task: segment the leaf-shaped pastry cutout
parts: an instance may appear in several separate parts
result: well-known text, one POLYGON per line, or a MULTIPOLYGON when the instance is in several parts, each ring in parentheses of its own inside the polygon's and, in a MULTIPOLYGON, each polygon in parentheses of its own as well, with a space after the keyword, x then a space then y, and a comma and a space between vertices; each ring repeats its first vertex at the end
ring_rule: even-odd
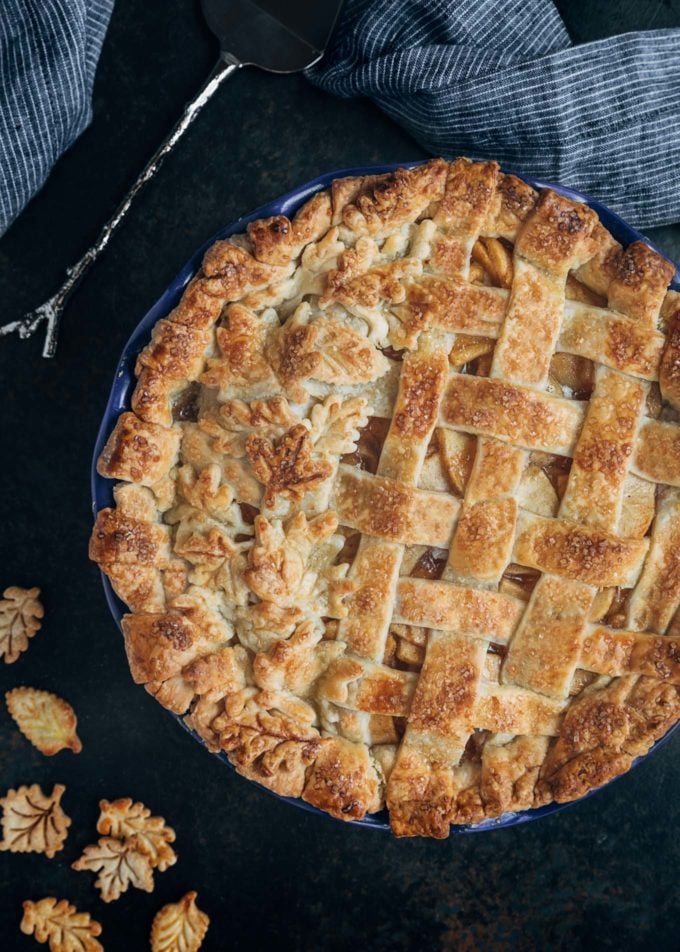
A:
POLYGON ((30 786, 22 786, 15 790, 11 788, 0 802, 3 813, 2 819, 3 839, 0 843, 0 850, 7 850, 11 852, 41 852, 51 858, 63 847, 71 821, 63 811, 60 801, 66 788, 60 784, 55 785, 50 796, 45 795, 37 783, 30 786))
MULTIPOLYGON (((256 541, 248 554, 248 565, 244 573, 245 582, 258 598, 286 607, 299 606, 304 597, 308 595, 322 566, 317 558, 315 568, 311 566, 313 549, 330 539, 337 528, 337 518, 334 512, 327 511, 309 521, 304 513, 298 513, 284 522, 268 519, 260 514, 255 520, 256 541)), ((331 563, 342 543, 339 537, 336 546, 328 552, 331 563)))
POLYGON ((29 639, 40 629, 44 611, 43 607, 38 598, 41 590, 36 587, 28 589, 13 586, 4 590, 4 597, 0 602, 0 654, 7 664, 15 662, 28 647, 29 639))
POLYGON ((389 362, 364 334, 360 333, 350 325, 324 316, 316 316, 308 303, 302 302, 293 314, 271 338, 268 348, 269 358, 286 396, 295 403, 302 403, 308 398, 307 381, 314 380, 338 386, 361 384, 376 380, 389 370, 389 362))
POLYGON ((151 931, 151 952, 197 952, 201 945, 209 927, 210 920, 207 914, 201 911, 195 904, 197 893, 191 890, 176 903, 170 903, 161 908, 154 918, 151 931))
POLYGON ((21 932, 27 935, 33 935, 39 943, 49 943, 50 952, 103 952, 103 947, 95 937, 100 935, 102 931, 101 924, 92 919, 89 913, 79 911, 65 899, 59 900, 53 897, 46 897, 36 902, 28 900, 23 902, 24 913, 20 926, 21 932))
POLYGON ((360 437, 361 430, 368 424, 368 410, 365 399, 360 397, 343 398, 337 395, 332 395, 313 407, 310 413, 311 426, 310 435, 316 453, 330 453, 339 456, 353 452, 360 437))
POLYGON ((71 706, 61 698, 48 692, 29 687, 18 687, 6 693, 5 697, 9 712, 26 738, 44 755, 51 756, 66 748, 78 754, 82 749, 82 744, 76 733, 77 718, 71 706))
POLYGON ((276 506, 278 494, 297 502, 301 500, 306 492, 317 489, 334 472, 331 464, 325 459, 312 458, 312 443, 307 428, 301 424, 297 424, 273 442, 254 433, 249 436, 246 442, 246 452, 254 473, 258 480, 265 485, 264 505, 271 508, 276 506))
POLYGON ((131 837, 125 840, 119 840, 112 837, 101 837, 97 843, 86 847, 81 857, 72 864, 72 868, 79 871, 99 872, 95 885, 100 891, 102 900, 107 903, 118 899, 122 893, 126 892, 130 885, 147 892, 153 892, 153 872, 149 856, 142 850, 136 837, 131 837))
POLYGON ((171 827, 167 826, 163 817, 151 816, 151 811, 141 802, 133 803, 132 798, 121 798, 112 802, 100 800, 100 815, 97 825, 97 831, 102 834, 122 839, 135 836, 140 850, 148 856, 152 867, 164 871, 176 862, 177 856, 169 844, 175 841, 175 832, 171 827))

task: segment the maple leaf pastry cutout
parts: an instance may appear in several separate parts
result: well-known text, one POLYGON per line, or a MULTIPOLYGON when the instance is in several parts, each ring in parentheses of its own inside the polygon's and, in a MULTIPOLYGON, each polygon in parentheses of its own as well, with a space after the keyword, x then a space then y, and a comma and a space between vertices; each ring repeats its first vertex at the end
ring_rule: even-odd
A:
POLYGON ((20 925, 21 932, 26 935, 32 935, 40 943, 49 943, 50 952, 103 952, 103 947, 96 937, 101 934, 102 928, 100 923, 92 919, 89 913, 77 911, 76 907, 64 899, 58 900, 54 897, 46 897, 37 901, 27 900, 23 902, 24 913, 20 925))
POLYGON ((41 628, 41 620, 44 615, 44 609, 39 599, 40 589, 36 587, 29 589, 12 586, 3 591, 4 596, 0 603, 0 653, 6 664, 14 663, 28 647, 30 638, 41 628))
POLYGON ((30 687, 18 687, 5 694, 8 710, 23 735, 42 753, 51 757, 63 749, 69 749, 76 753, 82 751, 82 744, 76 732, 77 718, 71 705, 57 695, 30 687))
POLYGON ((175 841, 175 831, 167 825, 163 817, 151 816, 151 811, 142 802, 133 802, 131 798, 121 798, 111 802, 104 799, 100 801, 100 815, 97 825, 97 831, 101 834, 121 839, 135 837, 138 848, 148 856, 152 868, 158 868, 162 873, 177 861, 177 856, 169 844, 175 841))
POLYGON ((305 493, 316 488, 332 474, 333 467, 326 459, 312 459, 312 444, 308 430, 303 424, 297 424, 284 433, 282 437, 273 442, 256 434, 251 434, 246 441, 246 452, 255 475, 259 481, 265 485, 264 505, 270 508, 275 507, 277 494, 298 502, 305 493))
POLYGON ((151 952, 196 952, 200 947, 207 932, 210 922, 208 915, 199 909, 195 902, 197 895, 196 891, 189 891, 178 902, 168 904, 161 908, 154 918, 151 930, 151 952))
POLYGON ((99 889, 102 900, 107 903, 115 900, 131 886, 147 892, 152 892, 154 887, 152 866, 149 857, 141 848, 137 837, 130 837, 124 840, 119 840, 112 837, 101 837, 96 844, 87 846, 80 857, 71 865, 74 870, 96 872, 98 876, 94 885, 99 889))
POLYGON ((51 859, 63 846, 71 821, 62 808, 60 802, 66 787, 60 784, 54 785, 52 792, 49 796, 44 795, 38 783, 9 790, 1 800, 3 838, 0 842, 0 850, 12 852, 41 852, 51 859))

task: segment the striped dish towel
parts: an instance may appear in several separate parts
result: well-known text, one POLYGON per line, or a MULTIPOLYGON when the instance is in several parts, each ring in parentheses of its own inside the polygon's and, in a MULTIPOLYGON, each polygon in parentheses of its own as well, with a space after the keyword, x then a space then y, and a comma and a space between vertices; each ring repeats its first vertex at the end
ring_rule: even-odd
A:
POLYGON ((430 152, 448 157, 463 153, 474 158, 497 158, 506 169, 573 186, 605 202, 635 226, 651 226, 680 221, 680 30, 660 30, 622 35, 574 47, 552 0, 346 0, 340 21, 324 59, 307 72, 309 79, 327 91, 342 97, 369 96, 430 152))
POLYGON ((101 47, 113 6, 113 0, 0 0, 0 235, 44 182, 54 163, 90 122, 92 85, 101 47))
MULTIPOLYGON (((342 97, 369 96, 434 154, 499 158, 506 168, 577 187, 603 200, 639 227, 680 221, 680 29, 635 33, 574 47, 551 0, 346 0, 340 22, 325 58, 307 73, 311 80, 326 90, 342 97)), ((46 179, 54 162, 90 122, 94 73, 114 0, 0 0, 0 235, 46 179)))

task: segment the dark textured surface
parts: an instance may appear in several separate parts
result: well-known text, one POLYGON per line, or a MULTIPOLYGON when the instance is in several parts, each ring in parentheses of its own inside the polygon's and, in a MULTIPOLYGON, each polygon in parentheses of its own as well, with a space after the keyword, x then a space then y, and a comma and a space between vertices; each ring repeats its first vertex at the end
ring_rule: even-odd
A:
MULTIPOLYGON (((74 819, 64 850, 55 857, 0 854, 0 949, 36 947, 17 932, 23 898, 66 897, 102 922, 105 949, 137 951, 148 947, 148 931, 154 911, 192 887, 213 921, 204 949, 228 949, 574 949, 676 949, 680 902, 677 885, 680 845, 677 839, 680 735, 628 776, 590 799, 538 823, 439 843, 402 841, 293 810, 242 780, 203 751, 128 675, 121 640, 105 606, 97 571, 85 556, 91 524, 88 478, 89 458, 118 355, 131 330, 196 246, 224 223, 319 173, 335 167, 420 158, 422 150, 368 103, 331 101, 298 77, 278 78, 245 71, 227 84, 159 175, 66 313, 57 360, 41 360, 39 339, 0 341, 3 490, 0 494, 0 585, 41 585, 46 609, 45 626, 17 664, 0 668, 0 691, 25 683, 56 691, 73 702, 79 716, 84 753, 44 758, 23 739, 4 710, 0 710, 0 787, 65 782, 64 809, 74 819), (140 798, 176 828, 179 863, 157 878, 152 896, 133 890, 108 907, 100 902, 90 874, 73 872, 68 866, 93 839, 99 798, 140 798)), ((95 88, 95 123, 59 164, 48 184, 0 243, 0 321, 11 320, 52 291, 66 265, 77 258, 211 67, 213 46, 192 2, 118 0, 95 88)), ((680 3, 562 3, 570 30, 580 40, 634 27, 680 25, 680 3)), ((680 257, 680 226, 654 236, 666 250, 680 257)))

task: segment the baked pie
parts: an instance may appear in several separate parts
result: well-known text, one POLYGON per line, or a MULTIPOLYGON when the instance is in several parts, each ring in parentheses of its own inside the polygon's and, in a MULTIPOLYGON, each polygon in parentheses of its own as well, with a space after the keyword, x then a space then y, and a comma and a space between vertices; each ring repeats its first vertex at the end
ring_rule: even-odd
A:
POLYGON ((495 162, 436 160, 388 174, 336 179, 290 218, 280 215, 252 222, 245 233, 213 244, 173 313, 155 325, 151 340, 138 357, 131 409, 121 413, 98 462, 99 474, 115 480, 115 506, 98 513, 89 551, 131 611, 121 621, 132 677, 198 733, 212 751, 225 751, 238 772, 282 795, 298 797, 340 819, 358 819, 387 807, 395 834, 445 837, 451 827, 582 795, 625 770, 680 718, 680 293, 668 289, 675 267, 641 241, 622 248, 587 206, 502 173, 495 162))

